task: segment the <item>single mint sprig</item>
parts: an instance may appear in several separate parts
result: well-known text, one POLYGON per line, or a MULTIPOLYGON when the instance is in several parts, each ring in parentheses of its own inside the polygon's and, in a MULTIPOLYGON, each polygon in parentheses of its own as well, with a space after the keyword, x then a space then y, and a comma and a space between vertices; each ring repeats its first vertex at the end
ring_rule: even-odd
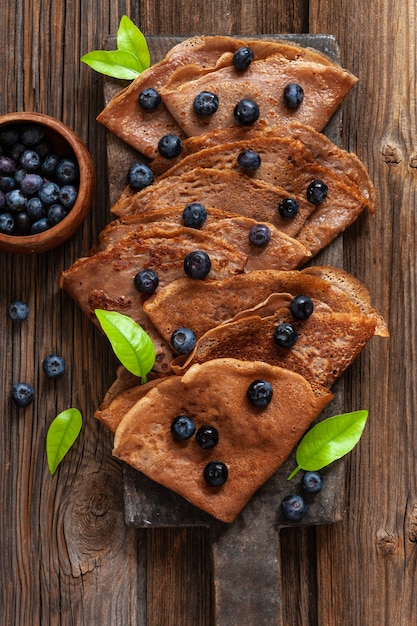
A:
POLYGON ((108 311, 100 309, 96 309, 95 314, 103 331, 109 340, 115 354, 122 364, 128 371, 142 379, 142 383, 146 383, 146 377, 152 368, 155 362, 156 354, 154 345, 148 334, 133 320, 129 317, 114 311, 108 311))
POLYGON ((350 452, 358 442, 364 429, 369 412, 365 410, 360 410, 349 413, 333 416, 318 423, 306 433, 300 442, 296 450, 296 460, 297 466, 289 475, 288 480, 292 479, 300 470, 311 471, 317 471, 321 469, 350 452))
POLYGON ((81 61, 85 63, 98 72, 111 77, 126 80, 133 80, 146 69, 150 67, 150 54, 146 40, 143 34, 137 26, 125 15, 121 18, 117 34, 117 49, 113 51, 98 50, 87 53, 81 57, 81 61))

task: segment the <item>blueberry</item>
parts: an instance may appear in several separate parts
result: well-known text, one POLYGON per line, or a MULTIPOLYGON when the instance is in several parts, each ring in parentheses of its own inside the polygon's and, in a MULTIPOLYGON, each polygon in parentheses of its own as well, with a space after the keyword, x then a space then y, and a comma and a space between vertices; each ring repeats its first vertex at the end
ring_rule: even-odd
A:
POLYGON ((0 210, 2 210, 5 208, 6 204, 5 198, 5 194, 0 188, 0 210))
POLYGON ((207 276, 210 271, 211 267, 211 261, 209 255, 203 251, 198 250, 191 252, 185 257, 184 262, 184 271, 190 278, 195 279, 203 279, 207 276))
POLYGON ((42 125, 38 124, 26 124, 21 131, 20 136, 22 143, 28 146, 34 146, 40 142, 41 142, 44 137, 44 129, 42 125))
POLYGON ((11 175, 15 172, 16 168, 16 164, 14 160, 13 159, 9 157, 4 155, 0 155, 0 174, 3 175, 7 175, 5 176, 11 175))
POLYGON ((71 158, 62 158, 59 162, 56 168, 55 173, 57 179, 59 183, 63 185, 70 184, 74 184, 78 179, 79 174, 77 162, 71 158))
POLYGON ((274 335, 274 342, 280 347, 288 348, 294 345, 298 338, 298 333, 292 325, 288 323, 284 323, 279 325, 275 328, 274 335))
POLYGON ((13 212, 21 211, 26 209, 27 205, 27 200, 23 193, 18 189, 14 189, 6 194, 6 204, 9 210, 13 212))
POLYGON ((18 167, 15 172, 14 175, 15 183, 19 186, 25 176, 27 176, 27 173, 25 169, 21 167, 18 167))
POLYGON ((39 154, 35 150, 31 149, 27 149, 23 151, 20 157, 20 165, 28 172, 32 172, 38 170, 41 164, 41 158, 39 154))
POLYGON ((158 91, 152 88, 146 88, 140 92, 138 99, 139 104, 141 108, 145 111, 152 111, 156 109, 160 105, 161 101, 161 97, 158 91))
POLYGON ((294 297, 290 304, 290 310, 293 317, 298 320, 305 320, 313 314, 314 305, 312 300, 309 296, 302 294, 294 297))
POLYGON ((46 217, 43 217, 38 220, 34 222, 33 222, 31 227, 30 232, 32 235, 39 234, 48 230, 52 227, 50 223, 46 217))
POLYGON ((52 205, 48 208, 47 215, 47 219, 50 225, 53 226, 59 223, 66 217, 68 213, 66 209, 62 205, 57 203, 52 205))
POLYGON ((55 153, 51 153, 46 155, 41 165, 41 170, 44 175, 49 176, 53 176, 60 159, 55 153))
POLYGON ((21 301, 14 301, 9 304, 8 309, 8 315, 12 321, 20 322, 26 320, 29 312, 29 308, 27 304, 21 301))
POLYGON ((209 485, 216 487, 222 486, 226 481, 228 477, 228 469, 225 463, 215 460, 209 462, 206 466, 204 470, 204 478, 209 485))
POLYGON ((195 425, 194 421, 190 416, 186 415, 180 415, 175 417, 171 424, 171 432, 175 439, 180 440, 186 440, 193 436, 195 429, 195 425))
POLYGON ((263 380, 254 380, 250 385, 247 390, 247 397, 252 404, 257 407, 264 408, 271 402, 273 393, 273 389, 271 384, 267 381, 263 380))
POLYGON ((217 430, 215 427, 208 425, 202 425, 198 430, 196 434, 196 440, 200 447, 204 449, 209 449, 216 446, 219 440, 219 435, 217 430))
POLYGON ((261 162, 261 158, 259 154, 253 150, 250 149, 240 152, 237 158, 237 161, 240 167, 247 170, 252 171, 259 169, 261 162))
POLYGON ((46 181, 39 190, 38 195, 39 199, 47 206, 51 205, 59 201, 59 196, 60 188, 58 184, 52 181, 46 181))
POLYGON ((18 142, 16 142, 9 147, 7 151, 7 155, 17 163, 21 162, 20 161, 20 157, 23 152, 26 148, 22 143, 18 142))
POLYGON ((199 228, 203 225, 207 218, 207 212, 205 208, 201 203, 196 202, 192 202, 187 204, 183 211, 182 216, 183 222, 186 227, 199 228))
POLYGON ((193 107, 196 114, 200 116, 205 117, 213 115, 218 109, 219 103, 219 99, 217 95, 211 92, 205 91, 201 91, 195 98, 193 103, 193 107))
POLYGON ((167 159, 171 159, 175 158, 181 154, 182 148, 182 141, 179 136, 172 134, 167 134, 160 139, 158 143, 158 151, 161 156, 167 159))
POLYGON ((50 354, 43 359, 42 366, 43 370, 45 374, 48 378, 55 378, 59 377, 63 375, 65 371, 65 361, 63 357, 59 355, 55 354, 50 354))
POLYGON ((289 197, 282 200, 279 204, 278 209, 279 213, 283 218, 287 219, 294 218, 298 214, 299 210, 299 203, 293 198, 289 197))
POLYGON ((39 190, 43 184, 43 178, 35 173, 29 173, 23 177, 19 185, 21 192, 26 195, 29 196, 36 194, 39 190))
POLYGON ((235 51, 233 58, 233 64, 237 71, 244 71, 249 67, 252 62, 254 58, 254 54, 252 49, 246 46, 244 46, 235 51))
POLYGON ((60 188, 59 193, 59 198, 60 202, 64 207, 68 209, 72 208, 76 201, 78 194, 77 188, 73 185, 65 185, 60 188))
POLYGON ((0 232, 7 235, 12 235, 14 232, 16 227, 15 225, 15 221, 13 217, 10 213, 1 213, 0 216, 0 232))
POLYGON ((196 337, 194 333, 191 329, 185 327, 182 327, 175 329, 171 336, 171 344, 176 352, 180 354, 187 354, 192 351, 196 344, 196 337))
POLYGON ((267 225, 263 224, 256 224, 251 227, 249 234, 249 240, 252 245, 259 247, 266 245, 270 241, 271 235, 270 229, 267 225))
POLYGON ((321 476, 318 472, 310 471, 311 472, 306 472, 303 476, 301 485, 303 490, 308 493, 313 494, 317 493, 321 491, 323 487, 323 480, 321 476))
POLYGON ((299 107, 303 100, 304 96, 304 92, 301 86, 295 83, 290 83, 285 86, 284 91, 284 101, 287 107, 293 109, 299 107))
POLYGON ((27 213, 29 217, 32 221, 36 221, 46 216, 45 207, 41 200, 36 196, 34 196, 28 200, 27 205, 27 213))
POLYGON ((313 180, 309 185, 307 189, 307 200, 313 204, 318 205, 322 203, 326 199, 328 192, 328 188, 326 184, 322 181, 318 180, 313 180))
POLYGON ((10 146, 15 143, 19 141, 19 133, 16 127, 12 125, 5 126, 0 132, 0 144, 4 146, 10 146))
POLYGON ((34 399, 35 395, 34 388, 29 383, 23 382, 19 382, 12 387, 11 393, 11 397, 14 403, 19 407, 25 407, 32 403, 34 399))
POLYGON ((146 165, 142 163, 138 163, 131 166, 128 173, 128 181, 131 186, 139 190, 144 188, 152 184, 154 180, 154 176, 152 170, 146 165))
POLYGON ((0 176, 0 188, 3 192, 7 193, 12 190, 16 187, 16 180, 14 176, 0 176))
POLYGON ((30 232, 32 221, 26 211, 20 211, 14 215, 14 219, 16 228, 16 233, 18 230, 19 234, 27 234, 30 232))
POLYGON ((136 288, 139 292, 144 294, 149 295, 153 294, 158 286, 159 282, 159 278, 157 274, 154 270, 150 269, 144 269, 137 273, 134 278, 134 284, 136 288))
POLYGON ((281 505, 282 514, 287 520, 292 521, 299 521, 303 519, 308 513, 308 506, 300 494, 290 494, 283 499, 281 505))
POLYGON ((234 115, 238 122, 244 125, 249 125, 254 123, 259 117, 260 112, 257 104, 253 101, 249 99, 243 99, 237 103, 234 109, 234 115))

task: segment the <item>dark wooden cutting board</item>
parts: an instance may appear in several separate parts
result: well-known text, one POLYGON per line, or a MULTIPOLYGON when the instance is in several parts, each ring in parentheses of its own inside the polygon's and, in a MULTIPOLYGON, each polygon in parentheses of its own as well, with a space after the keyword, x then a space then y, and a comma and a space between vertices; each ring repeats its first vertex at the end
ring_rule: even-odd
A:
MULTIPOLYGON (((129 466, 124 466, 124 485, 125 521, 128 526, 139 528, 198 526, 208 527, 212 547, 216 626, 235 626, 239 624, 281 624, 280 595, 281 579, 279 553, 279 529, 290 524, 281 516, 280 507, 282 499, 290 493, 300 491, 301 471, 291 482, 286 479, 296 464, 294 452, 280 469, 254 496, 233 524, 227 525, 215 520, 180 497, 152 481, 129 466)), ((342 459, 323 471, 324 489, 309 500, 309 515, 299 524, 310 525, 341 521, 344 508, 345 463, 342 459)), ((108 132, 107 147, 110 203, 116 203, 125 185, 128 167, 144 157, 108 132)), ((283 39, 324 52, 335 61, 339 61, 339 50, 335 38, 329 35, 307 35, 268 35, 269 38, 283 39)), ((343 268, 343 237, 339 237, 313 259, 315 265, 328 264, 343 268)), ((171 47, 181 41, 182 37, 155 36, 147 38, 152 62, 158 62, 171 47)), ((333 388, 334 398, 322 414, 320 419, 343 412, 343 377, 333 388)), ((342 114, 339 109, 325 129, 325 134, 340 146, 341 140, 342 114)), ((120 81, 107 78, 103 84, 106 104, 124 85, 120 81)), ((108 42, 109 49, 115 46, 115 38, 108 42)))

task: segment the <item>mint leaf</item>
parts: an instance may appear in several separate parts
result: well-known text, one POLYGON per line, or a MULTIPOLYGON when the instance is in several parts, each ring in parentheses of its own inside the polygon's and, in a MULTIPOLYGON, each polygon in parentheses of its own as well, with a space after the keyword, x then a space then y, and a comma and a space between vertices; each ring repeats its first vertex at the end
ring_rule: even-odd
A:
POLYGON ((81 58, 81 61, 85 63, 98 72, 111 77, 128 80, 133 80, 145 69, 140 64, 137 58, 129 52, 121 50, 110 51, 98 50, 88 53, 81 58))
POLYGON ((80 411, 75 408, 70 408, 57 415, 51 423, 48 429, 46 439, 46 450, 48 465, 51 474, 54 474, 58 466, 74 443, 78 436, 82 426, 82 417, 80 411))
POLYGON ((117 49, 112 51, 100 50, 93 51, 86 54, 81 57, 81 61, 85 63, 98 72, 111 77, 126 80, 133 80, 141 73, 150 66, 150 55, 148 46, 145 37, 138 27, 125 15, 121 18, 117 34, 117 49))
POLYGON ((142 382, 146 382, 146 376, 152 368, 155 362, 156 355, 154 346, 152 341, 148 334, 133 320, 129 317, 114 311, 109 311, 96 309, 95 313, 100 325, 110 342, 115 354, 122 364, 128 371, 141 378, 142 382))
POLYGON ((364 429, 369 411, 361 410, 354 412, 333 416, 318 423, 304 435, 296 450, 296 458, 297 466, 289 476, 288 480, 294 477, 300 469, 307 471, 315 471, 319 470, 345 455, 353 449, 359 440, 364 429))
POLYGON ((146 69, 150 66, 150 54, 146 40, 143 34, 137 26, 125 15, 121 18, 117 35, 117 49, 128 52, 135 56, 138 60, 143 68, 146 69))

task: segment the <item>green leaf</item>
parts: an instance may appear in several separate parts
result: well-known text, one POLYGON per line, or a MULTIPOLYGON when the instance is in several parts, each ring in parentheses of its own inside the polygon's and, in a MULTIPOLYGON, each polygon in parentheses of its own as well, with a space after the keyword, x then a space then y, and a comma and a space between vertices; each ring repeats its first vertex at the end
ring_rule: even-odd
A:
POLYGON ((51 423, 48 429, 46 439, 46 449, 48 465, 51 474, 54 474, 58 466, 74 443, 78 436, 82 426, 82 417, 80 411, 75 408, 70 408, 57 415, 51 423))
POLYGON ((126 369, 135 375, 142 378, 142 382, 146 382, 146 376, 152 368, 155 362, 156 355, 154 345, 148 334, 133 320, 129 317, 114 311, 109 311, 96 309, 95 313, 100 324, 104 332, 108 338, 115 354, 126 369))
POLYGON ((150 54, 146 40, 143 34, 137 26, 125 15, 121 18, 117 35, 117 48, 130 53, 136 57, 144 70, 150 67, 150 54))
POLYGON ((361 410, 354 412, 333 416, 318 423, 304 435, 296 450, 296 458, 297 466, 289 476, 288 480, 294 477, 300 469, 307 471, 315 471, 319 470, 345 455, 353 449, 362 435, 368 416, 368 411, 361 410))
POLYGON ((102 50, 97 50, 88 53, 81 57, 81 61, 85 63, 98 72, 119 79, 132 80, 136 78, 144 69, 135 55, 123 50, 108 51, 102 50))
POLYGON ((98 72, 114 78, 129 80, 133 80, 146 69, 150 67, 150 53, 146 39, 138 27, 125 15, 120 20, 117 36, 117 49, 112 51, 98 50, 90 52, 81 57, 81 61, 85 63, 98 72))

